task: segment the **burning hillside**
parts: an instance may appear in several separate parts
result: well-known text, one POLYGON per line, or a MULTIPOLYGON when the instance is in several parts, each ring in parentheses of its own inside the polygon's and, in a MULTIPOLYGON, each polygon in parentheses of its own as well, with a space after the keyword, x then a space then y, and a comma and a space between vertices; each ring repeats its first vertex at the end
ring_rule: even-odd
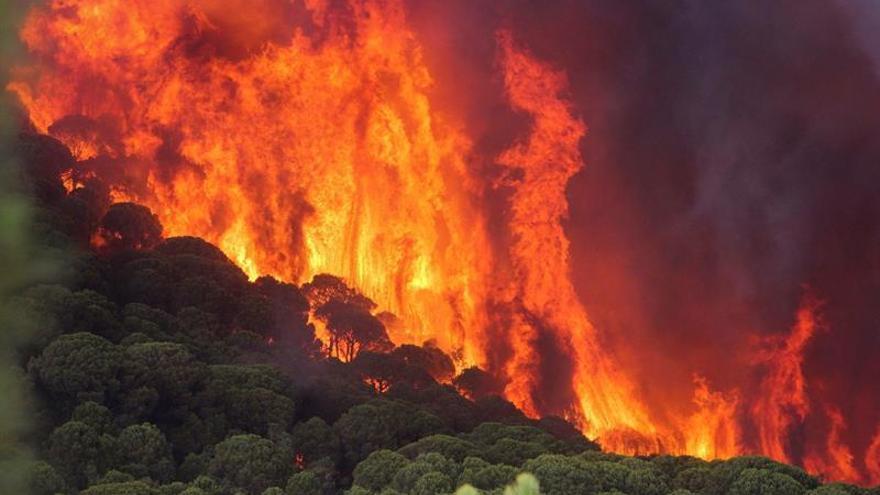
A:
POLYGON ((65 180, 70 192, 97 178, 110 188, 113 200, 145 204, 158 216, 168 236, 199 236, 215 244, 253 280, 265 274, 298 285, 326 272, 343 278, 397 318, 385 325, 395 345, 432 342, 455 359, 457 370, 479 365, 503 383, 503 395, 530 416, 562 415, 609 450, 632 454, 688 454, 710 459, 753 453, 796 464, 838 480, 880 483, 880 403, 871 377, 880 373, 876 318, 880 302, 880 140, 880 81, 859 41, 856 4, 809 0, 804 8, 782 2, 754 14, 736 6, 628 7, 609 1, 557 2, 543 8, 523 2, 488 8, 455 1, 441 7, 400 0, 262 0, 255 2, 200 0, 55 0, 31 8, 20 34, 30 56, 8 83, 36 129, 67 144, 78 161, 65 180))

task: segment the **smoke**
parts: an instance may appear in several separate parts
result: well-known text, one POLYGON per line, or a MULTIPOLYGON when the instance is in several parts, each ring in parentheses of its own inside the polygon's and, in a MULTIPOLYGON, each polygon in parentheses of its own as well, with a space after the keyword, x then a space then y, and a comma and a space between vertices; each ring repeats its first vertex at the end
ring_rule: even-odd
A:
MULTIPOLYGON (((717 388, 750 387, 754 378, 746 358, 752 351, 749 335, 788 333, 805 283, 826 303, 823 316, 829 328, 809 345, 805 368, 812 401, 839 405, 850 428, 842 434, 858 453, 869 443, 880 409, 865 379, 878 371, 877 307, 880 302, 880 149, 877 145, 880 86, 866 49, 866 33, 876 32, 878 16, 860 16, 859 22, 836 2, 818 1, 759 4, 736 2, 649 2, 635 6, 606 1, 579 2, 509 13, 518 32, 537 55, 567 70, 575 100, 591 130, 581 144, 588 165, 569 184, 570 217, 566 228, 572 243, 574 281, 597 327, 630 369, 638 370, 643 393, 657 403, 669 403, 670 394, 684 406, 692 372, 704 374, 717 388)), ((806 432, 818 441, 826 432, 806 432)))
POLYGON ((880 9, 878 9, 876 3, 869 0, 838 0, 842 10, 848 14, 855 28, 856 33, 863 49, 871 57, 876 71, 880 70, 880 31, 877 27, 880 23, 880 9))
MULTIPOLYGON (((458 26, 452 32, 420 25, 429 53, 456 53, 459 58, 438 62, 440 79, 446 73, 467 87, 474 101, 458 102, 469 108, 483 108, 470 120, 483 134, 483 143, 505 142, 520 130, 495 107, 486 25, 506 24, 537 57, 567 71, 573 98, 590 130, 581 143, 586 166, 568 185, 571 212, 565 228, 571 241, 573 280, 604 341, 637 376, 640 393, 652 404, 688 408, 693 372, 706 376, 715 388, 755 390, 759 374, 750 363, 756 335, 787 335, 806 286, 825 302, 821 315, 828 328, 809 343, 804 364, 809 397, 816 404, 836 404, 848 421, 843 437, 858 455, 866 449, 880 419, 880 408, 868 377, 877 375, 880 349, 876 315, 880 304, 880 134, 880 83, 878 79, 880 12, 870 0, 819 0, 762 3, 689 1, 625 3, 605 0, 577 2, 516 2, 493 8, 474 2, 456 2, 441 8, 415 6, 416 18, 458 26)), ((827 420, 818 417, 797 434, 819 444, 828 432, 827 420)), ((746 429, 747 448, 758 450, 755 431, 746 429)))

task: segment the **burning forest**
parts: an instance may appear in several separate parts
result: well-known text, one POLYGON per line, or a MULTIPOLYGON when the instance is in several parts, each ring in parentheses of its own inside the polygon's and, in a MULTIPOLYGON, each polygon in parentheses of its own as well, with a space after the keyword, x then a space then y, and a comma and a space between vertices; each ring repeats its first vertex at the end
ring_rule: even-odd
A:
POLYGON ((880 485, 880 74, 880 10, 869 0, 810 0, 770 2, 425 2, 403 0, 49 0, 28 5, 17 33, 23 55, 8 67, 5 86, 19 119, 14 148, 34 202, 37 239, 65 253, 62 282, 30 286, 14 303, 42 326, 17 357, 37 396, 57 405, 43 418, 48 456, 77 455, 74 467, 45 464, 68 489, 103 495, 100 484, 198 482, 199 493, 336 493, 378 493, 388 486, 402 493, 452 492, 463 483, 489 492, 528 470, 548 493, 863 493, 850 485, 880 485), (555 484, 547 454, 624 466, 597 484, 555 484), (355 435, 371 415, 413 419, 413 430, 364 439, 355 435), (230 474, 251 452, 267 452, 269 442, 284 460, 267 475, 230 474), (91 462, 106 436, 151 458, 91 462), (426 466, 426 453, 438 451, 459 463, 456 474, 426 466), (94 430, 92 455, 68 446, 64 438, 86 438, 94 430), (377 481, 368 471, 397 461, 397 477, 377 481), (60 368, 92 353, 75 378, 60 368), (187 370, 153 378, 153 366, 187 370), (225 409, 223 394, 234 394, 238 409, 225 409), (284 378, 253 368, 270 362, 284 378))

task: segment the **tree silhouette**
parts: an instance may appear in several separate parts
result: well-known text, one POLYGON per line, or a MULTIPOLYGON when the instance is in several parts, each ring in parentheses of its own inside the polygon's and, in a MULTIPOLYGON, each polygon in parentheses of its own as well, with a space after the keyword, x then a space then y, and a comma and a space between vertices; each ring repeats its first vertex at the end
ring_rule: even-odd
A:
POLYGON ((470 367, 464 370, 453 381, 453 385, 464 395, 473 400, 493 395, 500 395, 503 390, 502 384, 492 375, 477 367, 470 367))
POLYGON ((414 367, 420 368, 431 375, 438 382, 448 382, 452 380, 455 372, 455 367, 452 359, 429 340, 422 347, 408 344, 401 345, 392 351, 391 355, 400 360, 407 365, 414 367))
POLYGON ((319 308, 329 302, 334 301, 346 303, 359 308, 369 313, 376 308, 376 303, 362 294, 356 289, 348 286, 342 278, 333 275, 325 274, 319 274, 314 276, 312 281, 303 285, 302 291, 310 302, 313 308, 319 308))
POLYGON ((333 299, 319 307, 315 312, 315 316, 326 324, 329 334, 328 354, 346 362, 351 362, 362 348, 377 351, 388 351, 393 347, 381 322, 361 306, 354 303, 333 299))
POLYGON ((147 207, 133 203, 118 203, 111 205, 101 221, 98 231, 98 243, 108 251, 131 250, 142 250, 151 249, 161 242, 163 229, 158 217, 150 211, 147 207))

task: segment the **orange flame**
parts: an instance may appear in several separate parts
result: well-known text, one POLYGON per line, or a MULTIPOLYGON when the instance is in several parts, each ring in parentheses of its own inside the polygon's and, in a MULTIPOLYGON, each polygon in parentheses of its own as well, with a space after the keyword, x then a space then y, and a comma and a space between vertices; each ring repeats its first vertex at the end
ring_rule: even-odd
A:
POLYGON ((736 455, 741 452, 740 437, 740 431, 735 416, 739 400, 737 394, 725 394, 711 390, 707 380, 700 376, 695 376, 694 380, 696 387, 693 400, 698 409, 687 421, 682 430, 685 435, 685 444, 684 453, 708 459, 728 458, 736 455))
POLYGON ((868 481, 870 485, 880 485, 880 428, 878 428, 876 433, 865 454, 865 463, 868 474, 868 481))
POLYGON ((825 412, 830 422, 830 429, 826 439, 826 444, 824 450, 808 452, 804 459, 804 466, 808 471, 821 474, 825 479, 859 482, 862 478, 859 473, 853 465, 854 457, 849 447, 843 442, 842 435, 846 427, 846 422, 841 412, 833 407, 828 407, 825 412))
POLYGON ((809 405, 806 393, 806 386, 802 368, 804 350, 818 327, 816 314, 819 304, 813 296, 807 295, 797 313, 797 319, 791 333, 783 339, 768 342, 769 347, 758 353, 757 362, 766 365, 768 370, 761 384, 758 398, 753 404, 751 409, 758 431, 760 452, 775 459, 790 462, 791 458, 785 444, 793 422, 802 422, 809 411, 809 405))
MULTIPOLYGON (((508 290, 508 297, 519 301, 527 312, 550 324, 564 342, 573 349, 576 367, 574 381, 580 411, 576 411, 586 434, 602 437, 607 446, 620 450, 638 450, 645 445, 630 445, 643 435, 654 436, 655 429, 642 405, 632 396, 630 384, 615 369, 606 352, 602 352, 595 331, 575 293, 569 278, 569 242, 560 224, 568 211, 565 189, 569 179, 583 166, 578 143, 587 130, 583 122, 573 116, 569 103, 559 97, 567 86, 565 74, 543 64, 515 46, 510 33, 503 31, 498 34, 505 86, 510 101, 514 109, 527 113, 533 120, 530 136, 498 157, 498 162, 512 171, 521 171, 519 178, 506 181, 513 187, 510 228, 514 236, 509 251, 514 271, 514 283, 508 290)), ((505 393, 528 413, 535 414, 536 410, 531 401, 535 391, 534 374, 528 368, 538 360, 532 355, 536 329, 527 321, 520 319, 513 333, 515 354, 505 370, 510 381, 505 393)))
MULTIPOLYGON (((480 362, 479 340, 468 332, 483 326, 481 289, 491 257, 478 208, 479 190, 467 167, 468 139, 433 109, 428 97, 432 83, 419 47, 405 25, 402 8, 396 3, 351 2, 356 39, 335 27, 321 43, 296 30, 286 44, 267 43, 242 60, 193 55, 194 45, 209 43, 212 31, 228 20, 221 2, 133 2, 76 0, 51 2, 46 9, 33 11, 21 34, 32 52, 53 58, 57 71, 25 75, 9 86, 26 106, 36 126, 43 131, 66 115, 83 115, 95 121, 110 121, 123 135, 115 143, 94 145, 130 162, 152 163, 146 174, 147 189, 129 188, 115 197, 143 202, 156 211, 170 235, 197 235, 216 243, 252 277, 264 274, 301 282, 323 271, 341 275, 407 322, 403 332, 392 336, 396 342, 417 342, 435 338, 445 349, 463 349, 466 362, 480 362), (175 161, 173 175, 155 163, 163 153, 175 161)), ((319 2, 311 2, 313 20, 322 20, 326 12, 319 2)), ((259 24, 238 36, 259 37, 259 24)), ((67 134, 56 136, 70 144, 78 137, 67 134)))
MULTIPOLYGON (((144 202, 159 215, 169 234, 198 235, 216 243, 252 277, 266 273, 299 283, 322 271, 341 275, 406 323, 390 335, 397 343, 435 339, 439 346, 462 356, 462 365, 485 363, 481 329, 487 325, 487 301, 519 302, 524 311, 550 325, 564 344, 575 349, 577 416, 591 436, 622 431, 628 437, 653 436, 656 430, 625 379, 598 345, 596 334, 568 279, 568 243, 560 224, 567 210, 564 192, 568 179, 583 166, 577 146, 586 129, 558 94, 566 88, 565 76, 516 49, 508 32, 497 37, 510 105, 534 118, 531 135, 497 158, 501 166, 525 172, 521 181, 512 181, 510 230, 514 240, 507 253, 515 273, 504 284, 488 281, 495 255, 488 240, 480 207, 481 185, 467 165, 471 147, 450 116, 435 111, 429 98, 432 79, 399 2, 349 2, 354 30, 335 26, 323 3, 308 3, 312 22, 326 26, 320 41, 297 29, 285 43, 265 43, 245 56, 202 56, 205 43, 217 54, 229 47, 211 45, 215 29, 230 21, 216 2, 134 2, 61 0, 32 12, 21 35, 32 52, 51 58, 53 70, 24 74, 10 86, 43 132, 67 115, 83 115, 95 122, 111 122, 123 135, 85 148, 82 139, 103 140, 101 131, 56 136, 83 149, 101 149, 129 163, 147 163, 145 190, 133 187, 119 191, 116 198, 144 202), (158 162, 173 160, 171 171, 158 162)), ((507 329, 513 355, 504 367, 508 397, 535 416, 534 324, 516 317, 507 329)), ((247 39, 260 37, 260 23, 237 34, 247 39)), ((657 450, 651 441, 642 451, 657 450)))

